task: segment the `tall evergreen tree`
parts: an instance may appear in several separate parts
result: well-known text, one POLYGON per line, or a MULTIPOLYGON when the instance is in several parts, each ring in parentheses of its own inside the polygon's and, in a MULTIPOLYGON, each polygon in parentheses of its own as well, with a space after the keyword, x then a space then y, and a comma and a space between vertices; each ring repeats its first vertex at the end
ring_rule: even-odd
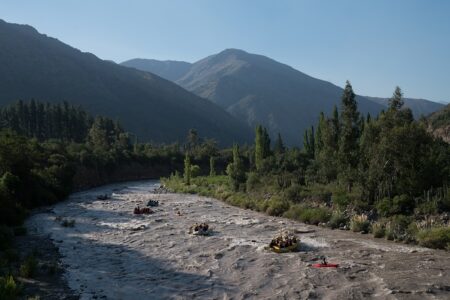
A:
POLYGON ((401 91, 400 87, 397 86, 394 91, 393 95, 389 100, 389 109, 392 110, 399 110, 404 104, 402 91, 401 91))
POLYGON ((339 147, 339 154, 340 170, 342 177, 346 184, 348 190, 351 190, 353 183, 357 179, 356 169, 358 164, 359 152, 358 147, 359 129, 358 125, 359 117, 359 113, 357 109, 357 104, 351 84, 347 81, 342 97, 342 102, 339 147))

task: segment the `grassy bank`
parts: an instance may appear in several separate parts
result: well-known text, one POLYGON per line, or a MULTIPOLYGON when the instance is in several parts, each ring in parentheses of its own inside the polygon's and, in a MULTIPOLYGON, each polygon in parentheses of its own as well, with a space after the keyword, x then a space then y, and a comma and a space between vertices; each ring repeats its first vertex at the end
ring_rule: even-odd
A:
POLYGON ((287 188, 281 187, 268 177, 257 177, 250 174, 244 187, 238 191, 234 191, 228 176, 221 175, 217 176, 201 176, 192 178, 190 186, 185 184, 183 178, 174 175, 167 178, 162 178, 162 183, 173 192, 196 194, 216 198, 232 205, 265 213, 272 216, 280 216, 310 224, 362 233, 369 233, 378 238, 421 245, 425 247, 450 250, 450 227, 445 222, 440 215, 429 215, 425 218, 418 210, 416 214, 407 215, 395 214, 383 217, 376 214, 358 200, 358 191, 348 194, 333 185, 317 185, 307 186, 293 185, 287 188))

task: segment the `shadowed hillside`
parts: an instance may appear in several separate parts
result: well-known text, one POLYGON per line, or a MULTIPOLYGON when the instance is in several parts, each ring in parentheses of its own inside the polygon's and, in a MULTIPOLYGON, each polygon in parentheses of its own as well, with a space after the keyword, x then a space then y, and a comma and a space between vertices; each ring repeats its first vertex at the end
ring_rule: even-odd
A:
POLYGON ((188 92, 179 86, 152 74, 121 66, 98 58, 92 54, 79 51, 55 39, 39 33, 31 26, 11 24, 0 20, 0 78, 0 105, 8 104, 19 99, 26 100, 33 98, 43 101, 56 102, 67 101, 72 104, 81 105, 91 113, 104 115, 114 119, 119 119, 127 129, 147 141, 170 142, 184 139, 189 128, 196 128, 201 136, 214 138, 223 144, 249 141, 250 129, 214 104, 188 92))

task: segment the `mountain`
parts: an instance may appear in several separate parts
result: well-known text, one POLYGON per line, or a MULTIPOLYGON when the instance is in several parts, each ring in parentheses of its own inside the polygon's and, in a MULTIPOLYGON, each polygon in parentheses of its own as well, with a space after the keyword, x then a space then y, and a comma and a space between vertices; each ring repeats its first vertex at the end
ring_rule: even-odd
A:
POLYGON ((437 137, 441 137, 442 139, 448 143, 450 143, 450 103, 440 110, 433 113, 427 117, 428 129, 433 135, 437 137))
POLYGON ((53 102, 67 101, 72 104, 80 105, 93 114, 101 114, 121 121, 125 128, 147 141, 164 142, 184 141, 187 131, 191 128, 197 129, 200 136, 213 138, 224 144, 249 141, 253 133, 244 123, 237 120, 218 106, 189 92, 177 85, 156 75, 102 60, 89 53, 84 53, 55 39, 39 33, 32 26, 13 24, 0 20, 0 105, 5 105, 20 99, 27 100, 32 99, 53 102))
MULTIPOLYGON (((316 124, 320 111, 331 112, 334 105, 339 105, 343 89, 328 82, 311 77, 286 65, 264 56, 251 54, 241 50, 228 49, 220 53, 203 59, 193 64, 183 76, 175 80, 176 83, 200 96, 208 99, 224 108, 232 114, 252 127, 259 123, 266 126, 273 137, 280 132, 287 143, 291 145, 297 145, 301 143, 303 131, 310 126, 316 124)), ((362 97, 358 97, 360 111, 376 114, 384 108, 379 104, 362 97)))
POLYGON ((121 65, 134 68, 140 70, 153 73, 163 78, 171 81, 175 81, 180 78, 190 70, 191 64, 187 62, 179 61, 172 61, 168 60, 166 61, 162 61, 150 59, 138 59, 132 59, 121 63, 121 65))
MULTIPOLYGON (((415 118, 418 118, 422 116, 427 116, 436 111, 440 110, 445 106, 444 104, 431 101, 424 99, 404 98, 404 106, 411 109, 415 118)), ((384 98, 364 96, 370 100, 380 104, 386 107, 388 107, 389 98, 384 98)))
MULTIPOLYGON (((175 76, 173 72, 169 74, 160 71, 161 67, 152 60, 139 60, 133 67, 155 72, 200 96, 208 99, 224 108, 232 114, 252 127, 259 123, 266 126, 273 137, 280 132, 289 145, 295 145, 301 142, 303 131, 310 126, 316 124, 320 112, 330 113, 334 105, 340 106, 340 101, 343 90, 339 87, 323 80, 317 79, 267 57, 260 55, 252 54, 236 49, 227 49, 217 54, 212 55, 190 65, 186 63, 173 62, 170 67, 178 71, 175 76)), ((365 114, 369 112, 374 116, 386 107, 387 99, 371 97, 357 96, 360 111, 365 114)), ((440 108, 440 104, 425 100, 417 99, 406 99, 406 106, 410 107, 416 116, 425 115, 440 108)), ((167 62, 161 62, 165 67, 167 62)))

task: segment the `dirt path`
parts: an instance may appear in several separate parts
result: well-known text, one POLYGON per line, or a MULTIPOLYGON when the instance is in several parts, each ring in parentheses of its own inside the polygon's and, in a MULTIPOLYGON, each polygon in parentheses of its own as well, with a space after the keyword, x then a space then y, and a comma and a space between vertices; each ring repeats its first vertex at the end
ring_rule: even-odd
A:
POLYGON ((391 299, 450 299, 450 253, 394 243, 344 231, 324 229, 229 206, 218 200, 191 195, 150 193, 159 182, 136 182, 126 184, 113 185, 74 194, 66 201, 55 206, 49 211, 35 215, 26 223, 30 231, 50 236, 59 247, 69 286, 80 293, 82 299, 156 299, 161 298, 190 299, 194 298, 209 299, 315 299, 357 299, 368 298, 391 299), (302 242, 301 251, 296 253, 276 254, 264 249, 271 239, 281 228, 296 231, 302 242), (215 229, 211 237, 193 237, 186 232, 192 223, 206 221, 215 229), (161 201, 154 215, 134 216, 132 210, 137 205, 144 206, 149 198, 161 201), (309 267, 313 260, 322 255, 327 256, 330 262, 340 263, 339 269, 316 269, 309 267), (54 221, 58 217, 76 221, 74 227, 63 227, 58 221, 54 221), (96 194, 113 193, 113 198, 108 200, 96 200, 96 194), (176 214, 177 208, 182 212, 182 217, 176 214))

